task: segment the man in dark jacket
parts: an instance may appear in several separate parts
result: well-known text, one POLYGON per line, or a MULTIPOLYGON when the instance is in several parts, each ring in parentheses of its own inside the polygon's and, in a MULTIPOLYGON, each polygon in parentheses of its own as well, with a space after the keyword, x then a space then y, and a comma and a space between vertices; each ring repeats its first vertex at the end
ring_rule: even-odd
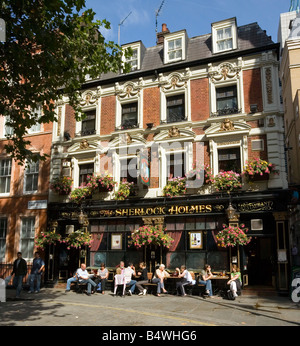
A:
POLYGON ((20 295, 22 288, 22 284, 24 276, 26 276, 27 272, 27 265, 26 261, 22 258, 22 253, 20 252, 17 253, 17 258, 14 262, 13 266, 13 270, 11 274, 12 275, 16 274, 13 280, 13 284, 16 288, 16 296, 17 298, 21 296, 20 295))

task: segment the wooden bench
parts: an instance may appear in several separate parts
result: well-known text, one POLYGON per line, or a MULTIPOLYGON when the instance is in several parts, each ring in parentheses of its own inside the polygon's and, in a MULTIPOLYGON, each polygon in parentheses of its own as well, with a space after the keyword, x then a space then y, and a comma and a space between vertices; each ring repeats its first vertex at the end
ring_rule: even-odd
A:
POLYGON ((155 294, 156 292, 157 285, 156 283, 152 283, 152 281, 153 273, 149 273, 147 274, 148 278, 148 282, 147 284, 143 284, 147 290, 147 294, 149 292, 153 293, 155 288, 155 294))

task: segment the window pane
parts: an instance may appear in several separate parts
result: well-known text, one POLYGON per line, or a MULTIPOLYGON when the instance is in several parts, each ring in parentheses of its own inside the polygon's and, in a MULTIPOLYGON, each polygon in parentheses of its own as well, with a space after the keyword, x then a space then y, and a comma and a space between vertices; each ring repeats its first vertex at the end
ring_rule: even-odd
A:
POLYGON ((87 181, 87 177, 88 175, 92 175, 94 172, 94 164, 92 163, 90 164, 80 165, 79 168, 79 186, 81 185, 85 185, 85 184, 87 181))
POLYGON ((231 170, 238 173, 241 173, 240 149, 241 148, 231 148, 229 149, 219 149, 218 152, 219 167, 219 171, 223 170, 224 171, 229 171, 231 170))
POLYGON ((0 259, 5 257, 6 246, 6 242, 7 226, 7 219, 5 218, 0 218, 0 259))
POLYGON ((184 95, 175 95, 177 96, 172 96, 167 98, 167 122, 174 122, 181 121, 185 119, 185 114, 184 99, 184 95))
POLYGON ((6 193, 10 192, 11 173, 11 159, 5 159, 0 161, 0 193, 6 193))
POLYGON ((27 218, 22 218, 21 233, 21 244, 20 244, 22 255, 25 258, 31 258, 33 255, 34 242, 35 230, 35 218, 33 217, 29 217, 27 218))
POLYGON ((122 105, 122 125, 121 123, 122 128, 126 128, 124 129, 135 127, 138 125, 138 116, 137 109, 138 111, 138 106, 137 102, 133 102, 135 103, 126 104, 122 105))
POLYGON ((225 28, 224 31, 225 31, 224 38, 230 38, 232 36, 231 33, 231 27, 227 27, 229 28, 225 28))
POLYGON ((38 190, 38 186, 39 166, 39 161, 35 162, 27 162, 27 163, 25 171, 25 192, 35 191, 38 190))

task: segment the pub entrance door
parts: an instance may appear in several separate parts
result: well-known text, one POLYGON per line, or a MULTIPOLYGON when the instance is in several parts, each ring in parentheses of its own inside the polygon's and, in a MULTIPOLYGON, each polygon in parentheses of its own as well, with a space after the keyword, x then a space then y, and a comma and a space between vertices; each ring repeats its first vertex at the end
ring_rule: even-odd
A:
POLYGON ((244 257, 248 275, 248 281, 249 285, 259 285, 272 286, 272 277, 274 274, 273 242, 273 238, 269 237, 253 237, 249 244, 244 247, 244 257))
POLYGON ((145 259, 147 268, 149 273, 151 273, 150 272, 154 274, 155 270, 160 263, 163 263, 163 250, 161 246, 153 245, 149 245, 151 246, 147 246, 145 250, 145 259))

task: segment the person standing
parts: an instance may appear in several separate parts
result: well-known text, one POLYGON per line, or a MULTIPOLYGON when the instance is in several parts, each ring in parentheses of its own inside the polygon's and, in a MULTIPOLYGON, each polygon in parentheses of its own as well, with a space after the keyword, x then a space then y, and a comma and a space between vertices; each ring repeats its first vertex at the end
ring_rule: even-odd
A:
POLYGON ((40 256, 39 252, 35 252, 35 257, 33 261, 30 277, 29 284, 30 282, 30 288, 28 293, 33 293, 34 291, 34 285, 36 279, 36 288, 35 292, 38 293, 40 292, 41 277, 44 269, 45 268, 45 264, 43 260, 40 257, 40 256))
POLYGON ((27 275, 27 262, 22 258, 22 254, 23 253, 19 252, 17 254, 17 259, 14 261, 13 266, 13 272, 12 270, 11 276, 14 275, 13 284, 16 289, 16 298, 19 298, 22 288, 23 277, 27 275))

